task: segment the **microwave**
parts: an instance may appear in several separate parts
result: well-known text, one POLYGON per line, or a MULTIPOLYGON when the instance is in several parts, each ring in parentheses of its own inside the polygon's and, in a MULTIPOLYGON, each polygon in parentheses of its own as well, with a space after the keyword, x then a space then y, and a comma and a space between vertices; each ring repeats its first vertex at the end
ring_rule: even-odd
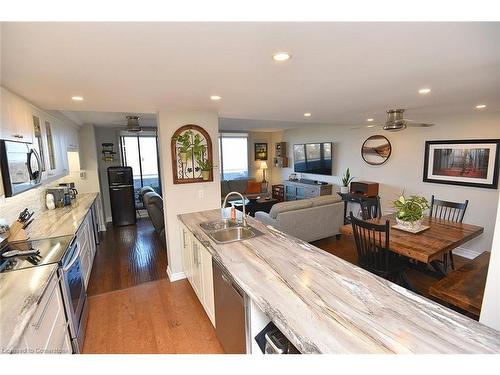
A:
POLYGON ((42 167, 40 157, 38 153, 32 144, 2 140, 0 143, 0 163, 5 196, 10 197, 40 185, 41 179, 42 167))

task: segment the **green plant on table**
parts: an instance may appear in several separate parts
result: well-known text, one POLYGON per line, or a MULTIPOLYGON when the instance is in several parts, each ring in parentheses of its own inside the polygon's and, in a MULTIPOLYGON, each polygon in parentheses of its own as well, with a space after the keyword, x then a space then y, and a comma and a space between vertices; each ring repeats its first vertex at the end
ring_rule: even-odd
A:
POLYGON ((425 210, 429 208, 428 201, 424 197, 418 196, 413 195, 407 198, 403 194, 397 200, 393 202, 394 207, 397 209, 396 214, 397 218, 403 221, 412 222, 417 221, 423 218, 423 214, 425 210))
POLYGON ((342 182, 344 187, 348 187, 350 182, 355 178, 353 177, 351 177, 349 168, 348 167, 342 178, 342 182))

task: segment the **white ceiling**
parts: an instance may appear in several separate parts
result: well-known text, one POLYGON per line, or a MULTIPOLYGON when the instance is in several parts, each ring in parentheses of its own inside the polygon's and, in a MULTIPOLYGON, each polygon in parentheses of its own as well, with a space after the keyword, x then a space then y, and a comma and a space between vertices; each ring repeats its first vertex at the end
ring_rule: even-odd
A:
MULTIPOLYGON (((407 116, 415 120, 432 122, 433 118, 444 113, 462 114, 473 113, 475 104, 485 102, 488 106, 487 111, 500 111, 500 23, 4 23, 2 33, 2 84, 46 109, 71 111, 120 112, 110 122, 118 121, 127 113, 153 113, 161 109, 182 109, 215 110, 224 118, 340 124, 359 124, 369 116, 383 122, 386 108, 394 107, 411 108, 407 116), (272 52, 288 50, 293 58, 285 63, 276 63, 271 58, 272 52), (427 96, 417 95, 417 88, 432 87, 432 93, 427 96), (220 94, 223 98, 219 103, 208 100, 211 94, 220 94), (84 102, 72 102, 72 95, 84 95, 84 102), (304 119, 303 112, 312 112, 312 117, 304 119)), ((78 114, 86 122, 105 123, 108 115, 78 114)))

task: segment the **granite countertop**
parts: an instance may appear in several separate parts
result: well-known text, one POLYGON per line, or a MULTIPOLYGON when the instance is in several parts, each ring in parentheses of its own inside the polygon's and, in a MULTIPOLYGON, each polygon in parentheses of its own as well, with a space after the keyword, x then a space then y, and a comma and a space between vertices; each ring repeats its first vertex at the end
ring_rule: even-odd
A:
POLYGON ((492 329, 351 264, 312 245, 285 234, 250 218, 248 223, 266 234, 249 240, 222 245, 214 243, 201 229, 198 224, 202 222, 220 219, 220 210, 207 211, 178 215, 180 219, 199 240, 206 244, 214 257, 223 264, 244 291, 302 353, 500 353, 500 332, 492 329))
POLYGON ((58 264, 51 264, 42 266, 24 269, 0 274, 0 353, 8 353, 17 348, 18 343, 34 314, 50 280, 58 268, 58 264))
POLYGON ((68 235, 74 235, 77 231, 91 206, 97 197, 99 193, 81 193, 76 196, 71 205, 66 206, 52 210, 46 210, 39 212, 35 212, 35 220, 26 228, 26 233, 31 240, 37 239, 63 236, 68 235))

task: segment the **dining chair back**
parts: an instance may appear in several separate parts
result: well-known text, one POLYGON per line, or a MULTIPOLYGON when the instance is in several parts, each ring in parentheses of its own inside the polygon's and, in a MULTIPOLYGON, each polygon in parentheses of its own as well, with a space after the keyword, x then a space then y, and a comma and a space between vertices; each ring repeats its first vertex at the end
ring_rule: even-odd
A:
POLYGON ((443 200, 435 199, 433 194, 431 198, 430 213, 430 217, 456 222, 462 222, 468 205, 468 199, 463 203, 452 202, 443 200))
MULTIPOLYGON (((467 200, 463 203, 454 202, 435 199, 433 194, 431 198, 430 213, 430 217, 449 221, 462 223, 469 201, 467 200)), ((443 260, 445 271, 448 267, 448 257, 449 257, 452 269, 455 270, 453 255, 452 251, 451 251, 444 255, 443 260)))
POLYGON ((381 197, 378 196, 370 198, 365 198, 360 202, 361 208, 361 215, 363 220, 368 220, 378 218, 382 217, 381 216, 380 198, 381 197))

